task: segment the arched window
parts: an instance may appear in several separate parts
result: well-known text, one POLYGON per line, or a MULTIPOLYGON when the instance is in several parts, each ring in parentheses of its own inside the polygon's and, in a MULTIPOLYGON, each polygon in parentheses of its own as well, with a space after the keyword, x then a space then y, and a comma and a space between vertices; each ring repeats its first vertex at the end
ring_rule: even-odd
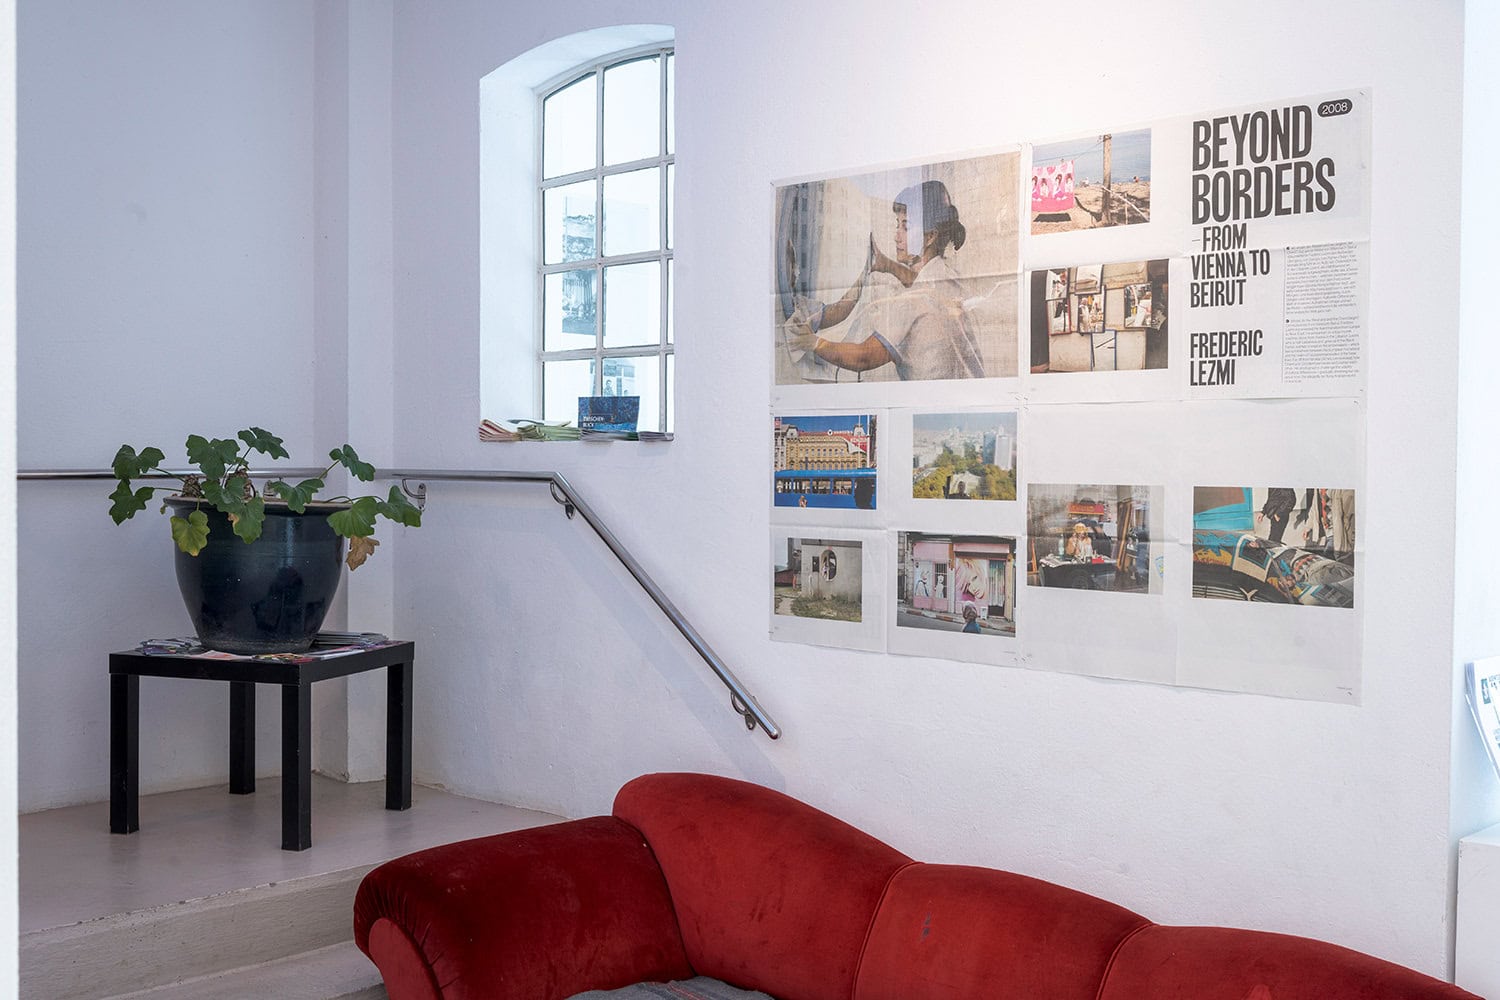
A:
POLYGON ((537 270, 537 346, 535 362, 544 420, 576 420, 580 396, 639 396, 639 429, 671 431, 674 352, 672 321, 673 269, 672 223, 674 156, 673 47, 656 45, 615 54, 573 70, 539 91, 538 188, 541 250, 537 270))

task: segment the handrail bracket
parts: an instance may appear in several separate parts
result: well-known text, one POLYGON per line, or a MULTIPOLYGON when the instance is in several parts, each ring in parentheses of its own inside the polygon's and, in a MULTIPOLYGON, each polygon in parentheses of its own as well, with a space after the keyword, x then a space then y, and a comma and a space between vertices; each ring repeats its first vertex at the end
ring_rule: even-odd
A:
POLYGON ((411 485, 413 481, 407 478, 401 478, 400 483, 403 493, 413 500, 419 511, 424 511, 427 497, 427 485, 425 481, 416 481, 414 487, 411 485))
POLYGON ((576 508, 572 500, 559 486, 557 482, 554 481, 550 483, 550 492, 554 501, 562 505, 567 518, 571 520, 575 516, 576 508))

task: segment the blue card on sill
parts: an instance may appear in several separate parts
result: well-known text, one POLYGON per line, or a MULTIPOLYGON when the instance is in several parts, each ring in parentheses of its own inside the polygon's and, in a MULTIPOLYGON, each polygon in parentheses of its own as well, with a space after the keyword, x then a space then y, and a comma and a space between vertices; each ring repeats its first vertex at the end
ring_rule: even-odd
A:
POLYGON ((578 426, 583 434, 633 435, 637 431, 640 403, 640 396, 591 396, 579 397, 578 426))

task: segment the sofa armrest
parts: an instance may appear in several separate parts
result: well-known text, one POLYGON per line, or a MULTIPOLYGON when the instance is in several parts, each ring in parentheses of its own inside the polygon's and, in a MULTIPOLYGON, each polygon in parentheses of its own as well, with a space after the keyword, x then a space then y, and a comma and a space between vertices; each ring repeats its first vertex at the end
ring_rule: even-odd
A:
POLYGON ((396 859, 371 871, 360 884, 354 907, 355 942, 379 967, 392 1000, 559 1000, 589 989, 613 989, 639 981, 683 979, 692 977, 663 875, 642 835, 631 825, 613 817, 598 817, 446 845, 396 859))

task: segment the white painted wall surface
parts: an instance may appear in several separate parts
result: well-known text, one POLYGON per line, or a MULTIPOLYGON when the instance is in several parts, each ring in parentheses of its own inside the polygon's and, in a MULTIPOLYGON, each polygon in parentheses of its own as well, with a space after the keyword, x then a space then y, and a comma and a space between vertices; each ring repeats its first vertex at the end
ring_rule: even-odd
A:
MULTIPOLYGON (((0 298, 0 438, 0 511, 15 511, 16 340, 15 285, 15 184, 16 177, 15 0, 0 0, 0 193, 0 298)), ((17 773, 16 628, 17 624, 16 577, 17 532, 13 518, 5 518, 10 523, 0 526, 0 735, 0 842, 0 940, 10 941, 18 939, 17 773)), ((14 995, 18 988, 18 956, 15 948, 7 947, 0 951, 0 995, 14 995)))
MULTIPOLYGON (((354 597, 351 622, 368 612, 417 642, 416 776, 473 795, 579 815, 604 811, 623 780, 660 768, 720 771, 788 790, 924 859, 1004 866, 1095 892, 1163 921, 1237 924, 1319 936, 1440 974, 1450 965, 1452 929, 1454 558, 1444 542, 1454 532, 1458 357, 1458 205, 1415 193, 1457 188, 1463 44, 1461 6, 1263 3, 1244 13, 1158 0, 1131 8, 1133 33, 1081 54, 1076 34, 1054 44, 1025 22, 1024 5, 935 2, 700 4, 647 0, 542 5, 394 2, 389 32, 355 5, 330 48, 308 3, 26 1, 20 15, 20 466, 101 466, 121 440, 166 442, 204 424, 231 430, 279 408, 276 428, 303 452, 340 416, 310 401, 331 336, 346 338, 352 416, 389 406, 393 463, 421 467, 559 468, 575 483, 787 731, 777 744, 744 731, 723 689, 597 541, 535 487, 434 484, 425 527, 384 537, 394 581, 354 597), (1364 705, 1354 708, 780 644, 767 640, 767 303, 770 182, 1351 86, 1374 88, 1372 348, 1368 405, 1364 705), (666 445, 479 445, 478 85, 482 77, 524 50, 575 31, 624 22, 673 24, 677 41, 677 441, 666 445), (193 336, 229 344, 253 335, 266 348, 230 381, 195 382, 176 353, 193 336), (348 63, 348 146, 314 131, 328 108, 326 50, 348 63), (346 260, 312 251, 331 206, 347 208, 346 260), (324 156, 348 148, 347 207, 324 156), (348 303, 318 300, 345 283, 348 303)), ((24 486, 20 505, 20 808, 105 798, 107 717, 103 653, 142 637, 186 631, 159 522, 112 527, 100 486, 24 486)), ((144 789, 224 780, 223 692, 166 681, 142 684, 144 789)), ((1069 24, 1118 23, 1119 6, 1086 0, 1070 8, 1069 24)), ((379 718, 351 685, 348 738, 379 718)), ((275 709, 262 702, 262 763, 274 762, 275 709)))
POLYGON ((1461 243, 1455 571, 1454 677, 1450 837, 1463 837, 1456 866, 1456 982, 1483 996, 1500 996, 1500 953, 1494 948, 1500 917, 1500 828, 1488 827, 1500 813, 1500 779, 1485 751, 1462 692, 1464 664, 1500 653, 1500 583, 1483 547, 1472 540, 1486 536, 1494 521, 1493 498, 1500 494, 1500 463, 1496 462, 1495 429, 1500 423, 1500 397, 1494 392, 1494 374, 1500 367, 1500 340, 1494 336, 1493 284, 1496 268, 1500 266, 1500 195, 1492 181, 1500 144, 1495 128, 1495 108, 1500 99, 1500 70, 1492 56, 1500 42, 1500 11, 1494 4, 1472 3, 1465 5, 1462 226, 1461 243))
POLYGON ((558 468, 571 478, 787 730, 778 744, 744 732, 723 690, 593 538, 532 487, 436 486, 421 537, 400 538, 396 627, 417 640, 416 774, 463 792, 578 815, 606 810, 619 783, 644 770, 687 767, 739 775, 791 791, 926 859, 1006 866, 1103 895, 1164 921, 1241 924, 1320 936, 1440 974, 1450 965, 1449 816, 1453 558, 1444 542, 1453 519, 1457 357, 1458 205, 1415 193, 1457 189, 1463 9, 1457 4, 1264 3, 1231 15, 1220 6, 1147 1, 1130 8, 1130 30, 1088 46, 1077 27, 1121 23, 1119 5, 1085 2, 1070 7, 1068 37, 1050 43, 1020 5, 967 3, 691 4, 562 0, 543 6, 397 4, 394 37, 394 157, 397 458, 403 465, 558 468), (767 638, 767 270, 771 181, 1212 109, 1367 84, 1374 89, 1372 351, 1370 364, 1364 706, 1352 708, 769 643, 767 638), (478 444, 477 81, 532 45, 609 22, 672 23, 677 39, 678 440, 667 446, 478 444), (1411 530, 1428 518, 1435 529, 1426 545, 1411 530))
MULTIPOLYGON (((313 9, 297 0, 170 0, 125 4, 81 0, 25 2, 18 13, 18 404, 19 465, 24 468, 105 467, 121 442, 159 445, 178 466, 187 434, 225 435, 254 423, 284 435, 295 460, 311 465, 319 353, 314 346, 313 9)), ((172 576, 169 528, 153 507, 117 529, 108 518, 108 483, 23 484, 19 504, 20 805, 23 811, 108 797, 108 691, 105 656, 147 637, 192 634, 172 576)), ((227 774, 225 685, 146 679, 140 687, 142 792, 220 782, 227 774)), ((259 703, 259 770, 272 774, 278 763, 279 702, 268 688, 259 703)))

